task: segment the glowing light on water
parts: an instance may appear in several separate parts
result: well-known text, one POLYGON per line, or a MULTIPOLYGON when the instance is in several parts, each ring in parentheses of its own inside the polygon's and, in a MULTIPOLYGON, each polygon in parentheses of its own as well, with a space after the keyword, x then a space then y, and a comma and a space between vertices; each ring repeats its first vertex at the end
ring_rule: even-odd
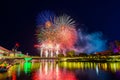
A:
MULTIPOLYGON (((28 62, 26 63, 22 63, 18 65, 11 66, 7 73, 1 73, 0 76, 0 80, 6 80, 6 78, 12 80, 17 80, 21 79, 24 80, 24 77, 26 77, 31 80, 31 79, 34 80, 80 80, 78 79, 83 80, 85 79, 80 79, 83 78, 83 74, 86 75, 84 74, 88 75, 91 75, 91 74, 91 70, 94 71, 93 74, 99 74, 97 76, 97 78, 95 77, 95 80, 98 78, 100 78, 100 74, 102 76, 104 75, 100 73, 104 73, 104 72, 111 75, 112 74, 113 74, 118 77, 118 80, 119 80, 120 64, 119 62, 114 62, 102 63, 86 62, 62 62, 58 63, 54 62, 44 62, 32 63, 32 64, 28 62), (78 74, 78 75, 82 74, 80 78, 76 77, 75 75, 78 74), (82 70, 83 73, 81 73, 82 70), (90 74, 89 72, 90 69, 90 74), (17 74, 19 73, 20 75, 17 74), (20 70, 20 74, 19 72, 20 70), (80 71, 80 74, 79 72, 80 71)), ((106 79, 103 77, 102 77, 102 80, 106 79)), ((91 79, 91 78, 92 77, 90 76, 90 78, 88 78, 86 79, 91 79)), ((95 76, 97 75, 93 75, 95 76)), ((94 80, 93 78, 92 80, 94 80)), ((108 80, 107 78, 106 80, 108 80)))
POLYGON ((42 62, 41 66, 39 67, 41 67, 39 71, 37 71, 32 74, 33 76, 32 75, 32 80, 62 80, 60 79, 69 80, 77 80, 74 74, 75 73, 69 72, 71 71, 64 72, 63 70, 59 69, 58 65, 55 65, 55 63, 42 62))
POLYGON ((31 67, 32 63, 30 62, 25 62, 24 65, 24 70, 25 74, 28 74, 32 71, 31 70, 32 65, 31 67))
POLYGON ((96 66, 96 70, 97 76, 99 74, 98 63, 96 66))

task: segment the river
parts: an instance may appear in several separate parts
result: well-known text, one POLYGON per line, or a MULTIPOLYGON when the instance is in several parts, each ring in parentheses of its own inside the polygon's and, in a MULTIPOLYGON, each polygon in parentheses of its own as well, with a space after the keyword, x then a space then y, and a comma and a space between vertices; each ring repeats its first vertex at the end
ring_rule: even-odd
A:
POLYGON ((111 62, 103 63, 87 62, 61 62, 57 63, 54 61, 34 61, 30 62, 21 62, 20 64, 14 65, 11 67, 10 67, 8 71, 3 73, 0 73, 0 80, 120 80, 120 62, 111 62))

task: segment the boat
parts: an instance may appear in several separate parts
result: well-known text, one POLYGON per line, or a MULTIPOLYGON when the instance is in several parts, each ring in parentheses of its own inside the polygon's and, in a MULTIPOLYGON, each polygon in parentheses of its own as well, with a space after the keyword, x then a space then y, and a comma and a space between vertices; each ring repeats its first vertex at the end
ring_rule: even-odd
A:
POLYGON ((7 64, 7 65, 3 63, 3 64, 0 65, 0 73, 7 72, 8 70, 11 66, 12 65, 7 64))
POLYGON ((7 72, 8 69, 5 67, 1 68, 0 69, 0 73, 7 72))

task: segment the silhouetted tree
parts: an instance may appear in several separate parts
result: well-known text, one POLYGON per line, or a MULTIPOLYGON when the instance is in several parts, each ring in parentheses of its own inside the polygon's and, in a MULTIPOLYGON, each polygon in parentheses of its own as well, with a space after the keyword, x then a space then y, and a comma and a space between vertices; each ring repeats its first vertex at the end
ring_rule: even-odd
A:
POLYGON ((79 56, 82 56, 80 57, 84 56, 88 56, 87 53, 79 53, 79 56))
POLYGON ((74 57, 75 55, 75 51, 73 49, 72 51, 68 51, 66 54, 67 57, 74 57))
POLYGON ((58 53, 58 57, 64 57, 64 54, 60 53, 59 55, 58 53))

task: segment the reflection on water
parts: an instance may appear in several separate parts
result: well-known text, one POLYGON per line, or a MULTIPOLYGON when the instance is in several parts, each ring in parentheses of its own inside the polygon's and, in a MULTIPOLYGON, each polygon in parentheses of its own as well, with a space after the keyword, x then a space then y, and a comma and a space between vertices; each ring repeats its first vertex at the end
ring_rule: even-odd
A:
POLYGON ((32 64, 31 62, 25 62, 24 65, 24 70, 25 74, 29 74, 31 72, 31 68, 32 64))
POLYGON ((86 62, 62 62, 58 63, 54 62, 47 62, 41 61, 43 62, 23 62, 18 65, 15 65, 11 67, 8 71, 9 72, 4 73, 0 73, 0 80, 27 80, 25 79, 32 80, 63 80, 61 79, 68 80, 120 80, 120 62, 102 63, 86 62))
POLYGON ((34 73, 33 72, 32 80, 62 80, 60 79, 69 80, 76 80, 76 78, 73 72, 63 70, 58 67, 58 64, 56 64, 53 62, 48 63, 50 62, 42 62, 40 66, 39 70, 34 73))
POLYGON ((98 71, 100 69, 101 70, 108 71, 117 72, 115 71, 120 71, 120 62, 116 62, 106 63, 101 63, 87 62, 63 62, 59 64, 59 66, 64 68, 71 69, 83 69, 81 70, 88 69, 94 69, 98 71))

